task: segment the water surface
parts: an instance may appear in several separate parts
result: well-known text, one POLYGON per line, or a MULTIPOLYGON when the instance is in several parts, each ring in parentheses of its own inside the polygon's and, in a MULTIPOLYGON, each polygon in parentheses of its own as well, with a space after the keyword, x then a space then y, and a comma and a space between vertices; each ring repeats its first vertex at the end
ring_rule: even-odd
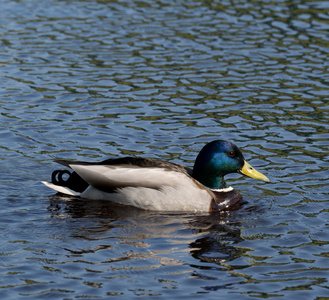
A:
POLYGON ((328 177, 329 155, 329 98, 328 55, 329 5, 326 1, 72 1, 1 1, 0 20, 0 107, 1 117, 0 227, 2 233, 0 294, 2 299, 18 299, 137 298, 141 296, 168 298, 247 299, 252 298, 299 299, 328 299, 329 291, 328 177), (240 210, 211 216, 207 215, 160 213, 122 209, 105 202, 90 202, 59 197, 39 182, 48 179, 56 166, 52 161, 57 158, 95 160, 123 155, 137 155, 164 159, 192 166, 197 153, 205 143, 218 138, 231 140, 239 146, 250 163, 272 180, 267 184, 230 174, 227 181, 242 193, 246 202, 240 210))

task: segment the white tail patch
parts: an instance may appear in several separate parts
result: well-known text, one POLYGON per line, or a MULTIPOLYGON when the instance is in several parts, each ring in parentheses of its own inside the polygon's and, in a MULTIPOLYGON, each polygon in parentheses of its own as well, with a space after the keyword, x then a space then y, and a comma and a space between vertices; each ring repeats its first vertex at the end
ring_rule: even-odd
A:
POLYGON ((41 181, 44 184, 48 187, 56 191, 67 195, 76 196, 80 196, 81 194, 82 193, 76 192, 66 187, 61 186, 50 183, 49 182, 41 181))

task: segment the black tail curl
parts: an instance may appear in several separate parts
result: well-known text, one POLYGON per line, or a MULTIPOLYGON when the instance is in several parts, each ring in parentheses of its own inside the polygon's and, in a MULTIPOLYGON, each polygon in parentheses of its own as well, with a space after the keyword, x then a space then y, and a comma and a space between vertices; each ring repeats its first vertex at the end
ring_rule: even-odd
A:
POLYGON ((54 170, 52 174, 52 183, 60 186, 67 187, 74 191, 82 193, 89 185, 86 181, 81 178, 76 172, 72 172, 72 173, 67 170, 54 170), (64 175, 68 175, 69 177, 65 180, 63 177, 64 175))

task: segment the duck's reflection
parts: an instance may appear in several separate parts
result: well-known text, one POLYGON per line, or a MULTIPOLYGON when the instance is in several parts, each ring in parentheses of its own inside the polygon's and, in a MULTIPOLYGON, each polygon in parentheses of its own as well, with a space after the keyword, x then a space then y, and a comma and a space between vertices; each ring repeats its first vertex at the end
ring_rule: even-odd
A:
MULTIPOLYGON (((201 262, 222 265, 239 257, 249 250, 235 246, 244 239, 241 238, 240 222, 235 220, 234 212, 226 212, 208 215, 169 213, 153 212, 120 206, 105 201, 92 201, 70 198, 66 200, 57 196, 52 196, 48 208, 52 219, 65 219, 66 225, 75 223, 67 234, 87 240, 98 239, 103 245, 105 241, 115 241, 114 247, 124 244, 132 246, 136 249, 144 248, 149 250, 145 253, 145 258, 150 258, 160 254, 173 253, 177 251, 184 252, 188 251, 192 257, 201 262)), ((121 257, 122 261, 130 258, 121 257)), ((77 249, 66 249, 73 252, 77 249)))

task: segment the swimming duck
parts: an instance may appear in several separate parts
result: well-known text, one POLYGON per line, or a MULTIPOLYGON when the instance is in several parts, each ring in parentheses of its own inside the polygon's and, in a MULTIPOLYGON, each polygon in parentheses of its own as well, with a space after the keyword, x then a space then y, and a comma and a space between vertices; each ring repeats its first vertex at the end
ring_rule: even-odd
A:
POLYGON ((60 160, 56 162, 72 169, 73 173, 66 170, 57 170, 52 173, 52 182, 42 182, 47 186, 63 194, 98 200, 109 200, 121 204, 148 210, 165 211, 180 211, 211 212, 224 210, 238 203, 242 198, 239 192, 228 186, 224 179, 225 174, 237 172, 261 181, 269 182, 268 178, 256 170, 247 163, 238 147, 229 141, 221 140, 215 140, 205 145, 197 156, 192 170, 180 164, 159 160, 137 157, 128 157, 108 159, 101 162, 89 162, 60 160))

